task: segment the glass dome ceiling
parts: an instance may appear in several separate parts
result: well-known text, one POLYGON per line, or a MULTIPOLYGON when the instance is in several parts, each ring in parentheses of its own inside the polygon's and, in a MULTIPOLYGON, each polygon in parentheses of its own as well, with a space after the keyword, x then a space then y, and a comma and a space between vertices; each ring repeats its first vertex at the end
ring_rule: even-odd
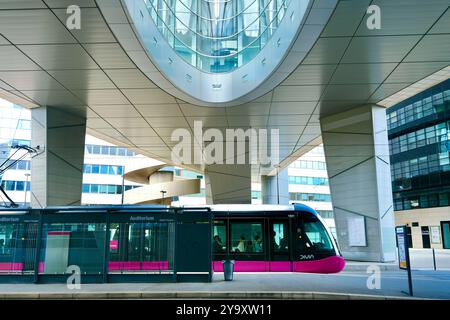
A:
POLYGON ((180 57, 201 71, 209 73, 225 73, 230 72, 242 66, 252 60, 264 47, 276 30, 284 16, 291 0, 144 0, 146 6, 159 31, 170 45, 180 57))

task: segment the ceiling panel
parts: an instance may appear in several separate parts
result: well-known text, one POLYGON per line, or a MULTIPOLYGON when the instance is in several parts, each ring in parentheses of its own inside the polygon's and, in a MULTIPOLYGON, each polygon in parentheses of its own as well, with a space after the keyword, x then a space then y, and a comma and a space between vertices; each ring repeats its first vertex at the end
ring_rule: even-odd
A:
POLYGON ((231 116, 236 115, 248 116, 251 115, 268 115, 270 111, 270 106, 271 104, 267 102, 263 103, 248 103, 243 105, 231 107, 227 107, 226 110, 226 114, 231 116))
POLYGON ((107 128, 111 129, 112 128, 110 124, 109 124, 102 118, 88 118, 87 121, 87 127, 95 129, 99 129, 99 128, 103 129, 107 128))
POLYGON ((303 131, 305 127, 306 126, 294 125, 289 126, 283 125, 278 125, 276 126, 268 126, 267 128, 269 131, 268 130, 269 134, 271 130, 278 130, 278 133, 281 135, 293 135, 297 134, 300 135, 303 131))
POLYGON ((331 65, 327 64, 323 65, 300 65, 281 85, 317 85, 322 84, 328 82, 336 67, 336 65, 332 64, 331 65))
POLYGON ((153 88, 157 88, 155 84, 151 81, 138 69, 134 68, 135 69, 110 69, 104 70, 116 85, 118 87, 122 89, 138 89, 153 88))
POLYGON ((176 103, 175 98, 160 89, 123 89, 122 91, 128 98, 134 104, 165 104, 176 103))
MULTIPOLYGON (((162 137, 166 137, 170 138, 175 130, 179 129, 180 127, 158 127, 159 128, 155 128, 155 133, 156 131, 158 135, 162 137)), ((181 127, 183 129, 185 129, 192 133, 191 134, 193 137, 193 135, 192 131, 190 127, 186 126, 187 127, 181 127)))
POLYGON ((348 36, 352 36, 362 19, 365 15, 367 9, 370 4, 370 0, 350 0, 346 1, 339 1, 332 16, 330 20, 323 31, 322 36, 327 37, 348 36))
POLYGON ((129 137, 128 139, 137 146, 141 147, 162 146, 166 146, 166 145, 162 139, 156 136, 149 136, 147 137, 129 137))
POLYGON ((10 42, 6 40, 3 36, 0 35, 0 45, 10 44, 10 42))
POLYGON ((46 90, 41 90, 37 91, 31 90, 22 90, 21 92, 31 99, 35 101, 40 105, 45 106, 73 107, 74 106, 85 106, 85 103, 66 90, 54 90, 50 91, 46 90))
POLYGON ((11 90, 15 90, 15 89, 4 82, 0 80, 0 88, 4 90, 11 91, 11 90))
POLYGON ((450 10, 448 9, 444 15, 440 18, 430 31, 429 33, 431 34, 438 33, 450 33, 449 27, 450 25, 450 10))
MULTIPOLYGON (((97 8, 81 8, 81 29, 74 29, 70 31, 75 38, 81 43, 97 43, 116 42, 115 38, 102 18, 100 12, 97 8)), ((54 9, 53 11, 63 24, 65 24, 67 19, 69 16, 66 11, 68 6, 64 7, 59 7, 65 9, 54 9)))
POLYGON ((305 101, 317 101, 320 97, 326 86, 278 86, 274 91, 273 98, 273 102, 284 102, 305 101))
POLYGON ((121 133, 115 129, 109 128, 105 128, 107 129, 95 129, 95 131, 100 133, 114 138, 117 137, 123 137, 121 133))
POLYGON ((335 64, 339 62, 351 38, 339 37, 341 38, 319 38, 314 46, 308 54, 302 64, 335 64))
POLYGON ((323 101, 328 101, 351 100, 357 100, 363 102, 368 99, 371 94, 375 91, 379 84, 354 84, 352 85, 329 85, 326 90, 322 98, 323 101))
POLYGON ((205 116, 201 117, 186 117, 186 119, 191 127, 192 128, 194 128, 194 123, 195 121, 199 121, 201 122, 203 127, 222 127, 227 126, 227 121, 226 117, 220 116, 214 116, 212 117, 205 116))
POLYGON ((143 137, 153 136, 157 136, 158 134, 150 127, 142 128, 133 127, 129 128, 121 128, 117 130, 127 137, 138 137, 145 136, 143 137))
POLYGON ((271 115, 269 118, 268 125, 271 126, 276 126, 293 125, 297 126, 300 125, 302 126, 307 124, 309 117, 309 115, 271 115))
POLYGON ((133 128, 138 127, 145 128, 149 128, 147 121, 141 117, 138 117, 134 118, 103 118, 114 127, 117 128, 133 128))
POLYGON ((376 35, 401 35, 424 34, 433 24, 450 4, 447 0, 429 0, 425 1, 421 0, 376 0, 371 3, 379 6, 381 10, 381 29, 377 30, 369 30, 365 23, 361 24, 357 32, 357 36, 376 35))
POLYGON ((378 37, 357 37, 353 38, 349 47, 342 61, 344 63, 363 63, 400 62, 419 40, 421 36, 382 36, 378 37))
POLYGON ((153 128, 162 128, 167 127, 165 128, 181 127, 179 128, 189 127, 189 126, 184 117, 146 117, 147 120, 153 128))
POLYGON ((30 60, 30 59, 19 50, 15 47, 11 45, 4 45, 0 47, 0 70, 6 71, 21 70, 41 70, 41 68, 30 60))
POLYGON ((10 10, 11 9, 34 9, 45 8, 45 4, 42 1, 38 0, 39 1, 33 0, 1 0, 0 3, 0 10, 6 9, 10 10))
POLYGON ((197 106, 189 104, 183 103, 184 104, 180 104, 181 112, 186 116, 225 116, 227 112, 225 108, 205 107, 197 106))
POLYGON ((91 105, 90 107, 98 114, 102 117, 125 117, 123 118, 132 117, 140 117, 140 115, 132 105, 91 105))
POLYGON ((96 7, 95 0, 44 0, 47 5, 51 8, 66 8, 71 5, 76 5, 83 8, 84 7, 96 7))
POLYGON ((376 64, 340 64, 332 78, 330 84, 363 84, 378 83, 382 83, 386 78, 398 64, 396 63, 380 63, 376 64))
POLYGON ((390 83, 392 84, 383 84, 374 92, 369 101, 375 103, 380 101, 403 89, 409 85, 409 83, 393 83, 395 84, 390 83))
POLYGON ((246 117, 238 116, 227 116, 228 125, 232 127, 234 126, 241 127, 259 127, 264 126, 267 124, 268 116, 250 116, 246 117))
POLYGON ((167 116, 165 117, 179 116, 179 117, 183 116, 178 105, 176 104, 154 104, 150 105, 135 105, 136 107, 142 115, 142 116, 147 117, 160 117, 167 116))
POLYGON ((135 66, 122 49, 119 44, 115 43, 109 43, 105 44, 83 44, 84 47, 100 66, 101 68, 106 69, 129 68, 135 68, 135 66))
POLYGON ((64 88, 55 80, 44 71, 0 71, 0 79, 12 86, 17 90, 64 90, 64 88))
POLYGON ((316 106, 317 102, 273 102, 270 111, 270 115, 307 115, 311 114, 316 106))
POLYGON ((123 94, 119 90, 115 89, 97 89, 93 90, 73 90, 72 92, 88 105, 122 105, 129 104, 129 102, 123 94))
POLYGON ((49 71, 49 73, 63 85, 70 90, 89 89, 111 89, 116 87, 109 79, 102 70, 59 70, 57 71, 49 71))
POLYGON ((37 44, 76 43, 75 39, 60 21, 55 17, 51 11, 47 10, 10 10, 0 11, 0 28, 2 35, 15 44, 37 44), (20 21, 20 27, 17 26, 17 21, 20 21))
POLYGON ((440 35, 429 35, 425 36, 406 58, 404 62, 432 62, 430 61, 439 62, 450 62, 450 34, 444 34, 440 35), (435 48, 435 50, 430 50, 430 48, 435 48))
POLYGON ((386 80, 385 83, 407 83, 416 82, 433 73, 447 66, 449 62, 422 62, 418 63, 401 63, 392 73, 386 80))
POLYGON ((62 44, 58 45, 23 45, 19 47, 23 52, 44 69, 49 70, 56 70, 79 69, 77 70, 86 69, 98 69, 98 67, 94 60, 90 57, 80 45, 76 44, 62 44))

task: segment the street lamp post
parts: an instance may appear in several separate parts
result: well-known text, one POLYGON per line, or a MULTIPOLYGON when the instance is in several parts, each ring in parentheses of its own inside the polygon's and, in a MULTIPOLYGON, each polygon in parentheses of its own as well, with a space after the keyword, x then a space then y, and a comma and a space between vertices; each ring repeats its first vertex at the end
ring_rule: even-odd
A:
POLYGON ((167 194, 167 191, 163 190, 160 191, 162 195, 162 204, 164 204, 164 197, 166 192, 167 194))
POLYGON ((121 202, 122 206, 124 204, 124 200, 125 186, 125 166, 123 166, 122 171, 122 187, 121 202))

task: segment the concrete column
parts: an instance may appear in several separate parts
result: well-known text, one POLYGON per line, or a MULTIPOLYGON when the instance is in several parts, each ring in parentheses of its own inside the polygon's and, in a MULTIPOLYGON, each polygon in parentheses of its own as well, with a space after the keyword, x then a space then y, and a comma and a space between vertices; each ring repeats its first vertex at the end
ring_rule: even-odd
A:
POLYGON ((352 260, 383 262, 394 261, 396 257, 392 192, 385 109, 379 106, 367 105, 338 114, 332 115, 321 119, 321 128, 335 218, 338 240, 344 258, 352 260))
POLYGON ((61 205, 79 205, 81 201, 82 183, 86 126, 86 119, 82 117, 76 116, 65 112, 60 109, 49 107, 41 107, 32 110, 32 147, 40 146, 41 153, 31 159, 31 203, 32 207, 41 207, 61 205))
POLYGON ((287 168, 278 173, 278 175, 272 176, 261 176, 261 195, 263 204, 289 204, 289 189, 288 172, 287 168))
POLYGON ((247 164, 237 165, 231 165, 217 164, 215 165, 207 165, 205 168, 205 176, 206 200, 207 204, 251 204, 251 166, 247 164))

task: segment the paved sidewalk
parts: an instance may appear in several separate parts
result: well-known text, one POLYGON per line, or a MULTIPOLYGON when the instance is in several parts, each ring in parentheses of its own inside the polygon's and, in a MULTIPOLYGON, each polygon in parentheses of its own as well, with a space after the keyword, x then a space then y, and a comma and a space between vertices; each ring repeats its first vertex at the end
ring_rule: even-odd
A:
MULTIPOLYGON (((213 283, 145 283, 95 284, 83 284, 80 290, 70 290, 63 284, 0 284, 0 298, 47 299, 45 298, 61 299, 65 298, 104 299, 108 298, 129 299, 143 298, 154 299, 196 298, 269 299, 364 299, 375 298, 379 299, 394 298, 409 298, 403 291, 408 291, 406 272, 393 272, 383 271, 381 275, 381 289, 370 290, 367 286, 367 282, 369 275, 364 272, 346 272, 331 275, 317 274, 283 273, 236 273, 233 281, 229 282, 223 281, 223 274, 215 273, 213 283)), ((415 298, 450 299, 450 272, 414 271, 413 280, 415 298)))

